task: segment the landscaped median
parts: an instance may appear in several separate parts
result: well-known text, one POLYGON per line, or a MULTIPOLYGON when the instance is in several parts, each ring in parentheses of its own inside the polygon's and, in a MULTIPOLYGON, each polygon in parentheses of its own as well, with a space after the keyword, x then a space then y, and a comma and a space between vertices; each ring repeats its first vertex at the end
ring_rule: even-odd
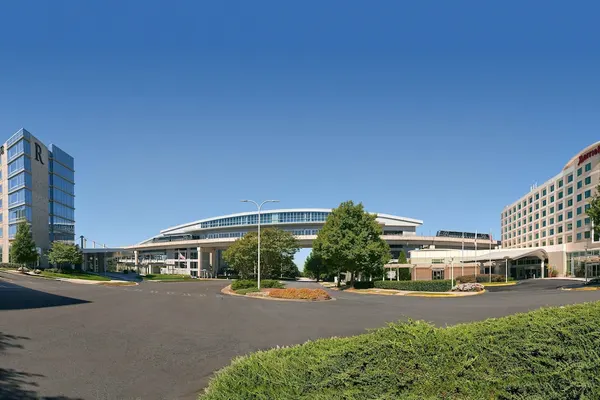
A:
POLYGON ((485 291, 483 286, 477 283, 471 284, 460 284, 453 288, 451 280, 435 280, 433 281, 377 281, 355 282, 354 287, 346 290, 350 292, 364 294, 392 295, 407 296, 430 297, 460 297, 481 294, 485 291))
POLYGON ((189 275, 177 274, 151 274, 142 276, 142 279, 146 281, 163 282, 183 282, 200 281, 205 279, 194 278, 189 275))
POLYGON ((287 348, 258 352, 235 359, 232 364, 217 373, 200 399, 205 400, 254 399, 421 399, 600 399, 600 353, 594 350, 600 346, 600 302, 556 308, 547 308, 527 313, 439 329, 425 322, 397 323, 356 337, 323 339, 287 348))
POLYGON ((126 286, 137 285, 137 283, 127 281, 113 280, 109 277, 85 272, 86 271, 50 268, 41 270, 42 269, 37 269, 31 270, 24 267, 19 267, 15 270, 3 269, 3 271, 15 274, 24 274, 30 276, 48 279, 60 280, 73 283, 92 284, 98 284, 108 286, 126 286))
POLYGON ((229 286, 223 289, 223 293, 234 295, 242 295, 255 298, 287 300, 306 301, 316 301, 331 300, 331 298, 325 290, 321 289, 299 288, 285 288, 284 284, 276 280, 261 280, 261 289, 259 290, 257 286, 257 281, 249 280, 236 280, 229 286))

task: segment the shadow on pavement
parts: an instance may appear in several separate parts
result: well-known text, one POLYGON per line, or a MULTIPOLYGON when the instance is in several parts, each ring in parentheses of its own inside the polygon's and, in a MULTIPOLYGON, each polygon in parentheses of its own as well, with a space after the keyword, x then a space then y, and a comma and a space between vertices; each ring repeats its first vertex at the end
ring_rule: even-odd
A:
POLYGON ((88 303, 89 301, 62 296, 44 292, 32 289, 4 281, 0 281, 0 310, 16 310, 52 307, 88 303))
MULTIPOLYGON (((34 389, 39 385, 35 382, 35 378, 43 378, 43 375, 19 371, 12 369, 0 368, 0 399, 5 400, 62 400, 83 400, 62 396, 40 397, 34 389)), ((23 340, 30 340, 26 337, 5 334, 0 331, 0 358, 7 349, 23 349, 23 346, 16 341, 23 340)))

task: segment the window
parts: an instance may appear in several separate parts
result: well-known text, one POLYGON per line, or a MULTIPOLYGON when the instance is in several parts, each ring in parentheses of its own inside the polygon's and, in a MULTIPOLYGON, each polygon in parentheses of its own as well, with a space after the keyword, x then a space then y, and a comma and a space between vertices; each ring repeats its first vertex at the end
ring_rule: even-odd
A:
POLYGON ((588 162, 585 166, 585 170, 586 172, 591 171, 591 161, 589 164, 588 162))
POLYGON ((535 200, 539 200, 539 193, 536 193, 535 198, 535 200))
POLYGON ((564 221, 563 220, 563 216, 564 215, 560 214, 559 213, 557 221, 560 222, 564 221))
POLYGON ((583 197, 587 198, 591 197, 591 190, 587 190, 586 192, 585 190, 585 196, 583 197))
POLYGON ((567 195, 569 195, 573 194, 573 186, 569 186, 567 189, 567 195))
POLYGON ((567 243, 572 242, 572 235, 568 235, 570 236, 567 236, 567 243))
POLYGON ((550 203, 553 203, 554 201, 554 196, 550 196, 550 203))
POLYGON ((563 181, 562 179, 558 181, 558 186, 559 188, 563 187, 563 181))
POLYGON ((546 227, 546 220, 543 220, 542 223, 542 227, 546 227))
POLYGON ((554 212, 554 207, 550 207, 549 212, 551 214, 555 213, 554 212))
POLYGON ((559 234, 563 232, 563 228, 562 226, 558 226, 557 231, 559 234))
POLYGON ((569 199, 567 202, 567 207, 569 207, 573 206, 573 199, 569 199))
POLYGON ((567 182, 569 183, 573 181, 573 174, 570 174, 567 178, 567 182))
POLYGON ((31 176, 28 172, 22 172, 16 175, 15 175, 8 180, 8 190, 11 191, 21 187, 31 187, 32 185, 31 176))
POLYGON ((546 210, 543 210, 542 213, 542 217, 546 217, 546 210))
POLYGON ((573 227, 572 223, 567 223, 567 228, 566 226, 567 231, 571 231, 573 227))
POLYGON ((551 219, 550 217, 550 221, 549 224, 552 225, 553 225, 555 220, 554 220, 553 216, 551 219))
POLYGON ((559 211, 563 209, 563 203, 559 203, 558 206, 557 210, 558 208, 558 212, 559 211))
POLYGON ((577 202, 583 201, 582 200, 582 195, 581 193, 577 195, 577 202))
POLYGON ((549 234, 550 236, 554 235, 554 228, 550 228, 549 230, 549 234))
POLYGON ((542 233, 542 237, 546 237, 546 232, 545 229, 542 233))
POLYGON ((542 202, 542 207, 545 207, 547 204, 547 202, 545 198, 542 202))
POLYGON ((580 219, 578 220, 577 220, 576 224, 577 228, 581 228, 582 226, 582 220, 580 219))
POLYGON ((576 237, 577 241, 583 240, 582 239, 582 235, 581 233, 577 233, 576 237))
POLYGON ((444 270, 432 270, 432 280, 443 280, 444 278, 444 270))
POLYGON ((585 225, 589 225, 591 223, 591 219, 588 217, 584 219, 584 223, 585 225))
POLYGON ((573 217, 573 213, 572 211, 568 211, 567 214, 567 219, 571 219, 573 217))
POLYGON ((580 215, 582 212, 582 207, 578 207, 577 210, 577 215, 580 215))
POLYGON ((31 153, 31 146, 29 141, 25 140, 21 140, 9 148, 7 152, 7 159, 9 162, 11 161, 19 155, 23 154, 24 153, 30 155, 31 153))
POLYGON ((535 205, 535 209, 538 210, 539 208, 539 203, 536 203, 535 205))
POLYGON ((549 245, 554 245, 554 240, 553 239, 549 239, 549 245))
POLYGON ((9 176, 22 170, 25 170, 30 171, 31 169, 31 162, 29 157, 24 157, 26 156, 22 155, 21 156, 17 158, 13 161, 8 164, 8 174, 9 176))
POLYGON ((585 185, 587 185, 591 184, 591 176, 589 176, 585 178, 585 185))
POLYGON ((529 197, 529 203, 530 205, 533 201, 533 197, 529 197))
POLYGON ((24 203, 29 204, 31 204, 31 191, 28 189, 21 189, 19 190, 9 194, 8 198, 9 206, 12 206, 24 203))
POLYGON ((24 219, 30 222, 31 222, 31 207, 23 205, 9 210, 9 223, 16 223, 24 219))
POLYGON ((553 192, 554 191, 554 187, 556 186, 552 185, 550 187, 550 192, 553 192))
POLYGON ((584 238, 586 239, 590 239, 590 231, 585 231, 584 234, 584 238))
POLYGON ((577 171, 577 176, 580 176, 582 173, 582 168, 579 168, 577 171))
POLYGON ((533 212, 533 207, 529 207, 529 213, 533 212))
POLYGON ((592 205, 588 204, 587 204, 584 206, 584 210, 587 214, 587 211, 590 207, 592 205))
POLYGON ((529 216, 529 222, 532 222, 532 216, 529 216))
POLYGON ((536 213, 535 215, 535 219, 538 220, 539 218, 539 213, 536 213))
POLYGON ((558 199, 562 199, 563 197, 563 191, 560 191, 558 194, 558 199))

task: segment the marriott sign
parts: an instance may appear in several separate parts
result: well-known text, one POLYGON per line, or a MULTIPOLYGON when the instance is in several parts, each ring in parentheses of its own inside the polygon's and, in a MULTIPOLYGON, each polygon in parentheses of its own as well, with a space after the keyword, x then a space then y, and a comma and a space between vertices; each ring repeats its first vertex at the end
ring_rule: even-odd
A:
POLYGON ((597 146, 597 147, 585 153, 580 155, 579 158, 578 165, 579 165, 587 160, 593 156, 600 154, 600 145, 597 146))

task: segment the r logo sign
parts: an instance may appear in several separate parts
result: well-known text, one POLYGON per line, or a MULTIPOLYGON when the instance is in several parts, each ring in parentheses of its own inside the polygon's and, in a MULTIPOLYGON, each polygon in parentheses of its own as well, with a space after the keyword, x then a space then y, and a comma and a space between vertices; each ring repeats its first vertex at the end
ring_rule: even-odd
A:
POLYGON ((44 164, 44 163, 42 159, 42 149, 39 143, 35 143, 35 160, 40 162, 43 166, 44 164))

